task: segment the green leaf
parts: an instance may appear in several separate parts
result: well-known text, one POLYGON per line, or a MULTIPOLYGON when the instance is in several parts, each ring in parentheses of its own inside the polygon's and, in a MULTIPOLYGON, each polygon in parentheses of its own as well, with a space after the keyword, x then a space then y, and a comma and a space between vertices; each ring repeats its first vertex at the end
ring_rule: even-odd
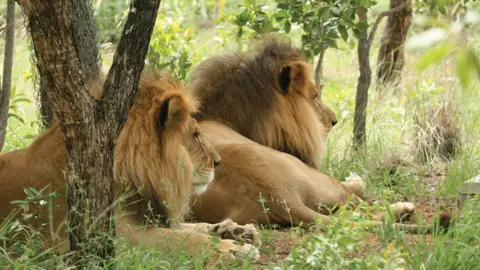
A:
POLYGON ((35 198, 37 194, 37 193, 36 189, 29 187, 27 188, 25 188, 24 191, 27 195, 28 196, 31 198, 35 198))
POLYGON ((291 23, 288 21, 286 21, 284 25, 284 31, 288 34, 290 32, 291 28, 291 23))
POLYGON ((29 201, 23 200, 14 200, 9 202, 12 204, 27 205, 31 204, 30 203, 29 201))
POLYGON ((356 24, 355 27, 357 29, 361 32, 368 29, 369 25, 367 22, 360 22, 356 24))
POLYGON ((352 30, 354 35, 357 39, 360 39, 360 33, 361 35, 360 31, 356 30, 358 29, 353 28, 352 30))
POLYGON ((17 98, 12 101, 15 103, 21 102, 28 103, 32 103, 32 101, 30 99, 26 98, 17 98))
POLYGON ((441 61, 452 51, 453 47, 453 45, 447 42, 433 48, 426 52, 420 59, 416 64, 416 68, 418 71, 422 71, 429 66, 435 63, 437 63, 441 61))
POLYGON ((279 10, 278 12, 274 14, 274 16, 277 21, 281 21, 287 17, 288 17, 288 14, 286 10, 279 10))
POLYGON ((457 52, 456 57, 456 74, 460 81, 464 90, 468 89, 470 85, 471 77, 472 72, 475 70, 475 58, 472 59, 471 55, 470 54, 467 49, 462 49, 457 52))
POLYGON ((236 20, 235 23, 240 26, 244 26, 249 20, 250 16, 248 12, 246 11, 243 12, 236 16, 236 20))
POLYGON ((261 22, 265 21, 265 16, 261 15, 259 15, 255 17, 254 22, 260 23, 261 22))
POLYGON ((21 117, 18 115, 14 113, 9 113, 8 116, 9 118, 13 118, 17 120, 23 124, 25 124, 25 122, 22 117, 21 117))
POLYGON ((346 41, 348 40, 348 34, 347 30, 345 26, 341 24, 338 25, 338 30, 343 40, 346 41))

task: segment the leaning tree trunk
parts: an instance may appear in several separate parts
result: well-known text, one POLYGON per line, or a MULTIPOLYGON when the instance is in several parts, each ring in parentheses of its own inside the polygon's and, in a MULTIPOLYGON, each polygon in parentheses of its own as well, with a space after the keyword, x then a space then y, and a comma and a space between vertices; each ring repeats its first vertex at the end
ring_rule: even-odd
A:
MULTIPOLYGON (((366 112, 368 101, 368 91, 371 81, 371 71, 369 59, 370 45, 368 34, 368 29, 366 29, 361 32, 357 47, 360 74, 358 80, 356 96, 354 117, 353 140, 354 148, 357 149, 364 145, 366 141, 366 112)), ((367 23, 367 8, 358 8, 357 13, 360 22, 367 23)))
POLYGON ((11 89, 11 82, 13 62, 14 35, 15 27, 15 0, 7 0, 7 14, 6 31, 4 59, 3 74, 3 79, 2 84, 0 87, 0 152, 2 149, 5 141, 7 126, 9 109, 9 105, 11 89))
MULTIPOLYGON (((73 19, 73 37, 75 50, 80 61, 82 72, 87 80, 93 80, 98 79, 100 75, 101 65, 96 33, 96 25, 94 19, 94 12, 91 4, 84 1, 72 1, 73 19)), ((49 105, 46 92, 52 87, 45 78, 39 77, 39 90, 38 90, 40 105, 40 111, 44 125, 48 127, 53 119, 54 115, 53 114, 52 107, 49 105)))
POLYGON ((104 86, 102 99, 98 100, 91 96, 87 86, 90 78, 83 71, 83 64, 75 42, 76 24, 73 13, 75 8, 73 3, 81 1, 61 0, 17 0, 24 10, 31 35, 40 77, 46 81, 50 88, 46 93, 47 99, 60 123, 64 137, 67 151, 67 164, 66 175, 68 186, 68 209, 70 209, 68 221, 69 235, 69 249, 72 253, 71 261, 78 267, 84 267, 87 259, 93 256, 98 256, 105 259, 111 258, 114 254, 113 238, 115 234, 112 221, 114 192, 113 187, 113 156, 114 142, 120 131, 134 100, 136 90, 141 73, 160 2, 160 0, 136 0, 132 1, 126 23, 116 52, 104 86))
POLYGON ((412 16, 412 0, 390 0, 390 9, 394 9, 403 6, 402 9, 390 15, 387 21, 381 41, 381 45, 378 54, 376 74, 377 78, 377 88, 381 90, 386 85, 397 86, 401 78, 401 74, 404 64, 404 45, 409 28, 411 24, 412 16))

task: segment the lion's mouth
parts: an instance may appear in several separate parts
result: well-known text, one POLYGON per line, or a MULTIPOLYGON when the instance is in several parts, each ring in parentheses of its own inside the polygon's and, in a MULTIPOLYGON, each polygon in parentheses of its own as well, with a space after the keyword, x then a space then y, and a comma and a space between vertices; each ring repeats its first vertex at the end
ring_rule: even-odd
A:
POLYGON ((212 170, 205 176, 201 176, 199 177, 200 179, 194 183, 193 182, 193 187, 195 194, 199 194, 204 193, 207 189, 209 184, 213 181, 214 177, 214 170, 212 170))

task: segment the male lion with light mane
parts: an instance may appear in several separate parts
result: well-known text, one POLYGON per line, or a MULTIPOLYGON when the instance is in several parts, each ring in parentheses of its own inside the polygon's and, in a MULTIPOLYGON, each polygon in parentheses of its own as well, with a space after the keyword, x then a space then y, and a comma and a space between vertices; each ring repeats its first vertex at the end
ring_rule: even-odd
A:
MULTIPOLYGON (((365 185, 363 181, 340 182, 320 172, 320 159, 324 149, 324 142, 328 132, 337 120, 335 115, 323 102, 319 96, 319 91, 312 82, 307 62, 302 52, 292 47, 289 42, 274 38, 262 40, 264 44, 252 54, 237 54, 214 56, 204 61, 192 72, 188 86, 200 103, 200 113, 196 116, 205 135, 222 157, 222 164, 216 169, 216 178, 207 191, 196 198, 192 206, 193 214, 202 221, 215 222, 229 218, 240 224, 255 222, 259 224, 302 225, 310 225, 320 217, 323 225, 328 224, 332 218, 328 216, 332 207, 348 203, 356 205, 362 201, 365 185)), ((397 203, 392 205, 396 216, 413 213, 414 208, 412 203, 397 203)), ((418 229, 416 225, 398 224, 399 227, 412 231, 418 229)), ((375 227, 383 224, 379 221, 371 221, 375 227)))
MULTIPOLYGON (((126 197, 122 203, 126 206, 122 211, 115 209, 118 220, 116 232, 117 236, 125 237, 134 245, 142 243, 162 250, 175 248, 179 241, 184 241, 184 246, 192 255, 205 245, 211 243, 211 234, 226 238, 218 244, 222 256, 246 256, 256 261, 259 257, 258 250, 251 245, 259 242, 257 231, 253 225, 241 226, 229 220, 216 224, 179 224, 188 206, 191 190, 197 194, 204 192, 214 177, 214 167, 220 163, 220 156, 205 138, 192 114, 197 113, 197 102, 185 92, 181 83, 167 76, 153 73, 147 76, 143 75, 139 84, 135 102, 129 112, 127 120, 122 131, 117 139, 114 154, 114 168, 116 199, 126 197), (236 245, 232 239, 249 242, 243 245, 236 245), (160 220, 160 224, 152 224, 150 220, 160 220)), ((49 191, 58 191, 65 195, 65 181, 63 171, 66 165, 66 151, 59 123, 55 121, 51 128, 47 130, 27 148, 0 155, 0 179, 2 202, 0 216, 5 219, 14 208, 10 201, 24 199, 23 189, 30 186, 39 189, 49 185, 49 191)), ((40 224, 52 221, 54 230, 45 233, 44 238, 50 244, 60 244, 60 251, 65 251, 67 238, 64 225, 67 212, 65 196, 52 202, 60 206, 51 208, 52 214, 50 221, 48 209, 42 210, 40 224)), ((92 93, 100 93, 101 85, 93 88, 92 93)))

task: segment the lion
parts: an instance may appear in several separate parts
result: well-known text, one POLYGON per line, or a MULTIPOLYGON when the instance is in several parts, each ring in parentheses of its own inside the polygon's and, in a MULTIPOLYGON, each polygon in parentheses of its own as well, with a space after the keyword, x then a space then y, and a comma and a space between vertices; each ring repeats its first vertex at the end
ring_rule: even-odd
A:
MULTIPOLYGON (((130 110, 124 126, 116 141, 114 152, 115 199, 121 202, 115 210, 117 218, 116 236, 127 238, 134 245, 143 244, 150 245, 161 250, 173 250, 179 241, 183 241, 185 249, 191 254, 195 254, 201 248, 211 242, 211 234, 225 239, 219 243, 220 256, 216 255, 214 249, 210 250, 216 258, 241 256, 256 261, 259 257, 258 249, 252 245, 259 245, 258 232, 252 224, 242 226, 227 219, 217 224, 181 224, 182 217, 187 210, 191 192, 198 195, 206 191, 214 178, 214 168, 221 162, 221 158, 203 134, 196 120, 191 116, 197 112, 198 102, 185 91, 181 83, 170 77, 156 72, 144 73, 140 80, 134 104, 130 110), (238 245, 234 240, 244 241, 244 245, 238 245)), ((33 187, 39 190, 48 185, 48 192, 56 191, 65 194, 66 184, 63 171, 66 166, 66 149, 59 123, 55 121, 52 126, 44 132, 27 148, 0 155, 0 192, 4 202, 0 208, 0 217, 5 218, 14 210, 14 205, 7 202, 25 199, 23 191, 24 187, 33 187)), ((67 212, 66 196, 62 196, 53 202, 60 206, 42 210, 39 224, 50 223, 52 228, 43 234, 45 241, 52 246, 59 246, 59 252, 65 252, 67 239, 65 223, 67 212)), ((92 88, 92 94, 97 97, 101 91, 101 82, 92 88)))
MULTIPOLYGON (((253 55, 237 53, 214 56, 204 61, 192 72, 187 86, 200 103, 200 111, 196 116, 206 137, 214 146, 222 158, 222 162, 216 170, 216 178, 207 191, 196 197, 192 206, 194 217, 207 222, 217 222, 228 218, 240 224, 255 223, 262 225, 309 226, 319 219, 323 221, 321 226, 331 223, 330 211, 341 204, 357 205, 362 202, 366 185, 361 179, 357 181, 341 182, 321 172, 321 159, 328 132, 337 122, 336 114, 320 99, 319 91, 312 81, 307 61, 301 50, 292 47, 289 41, 277 38, 263 39, 261 46, 254 47, 253 55)), ((410 215, 415 211, 412 203, 397 203, 392 205, 395 216, 410 215)), ((413 231, 417 230, 416 225, 398 224, 398 227, 413 231)), ((375 226, 381 226, 382 222, 378 220, 371 222, 375 226)))

